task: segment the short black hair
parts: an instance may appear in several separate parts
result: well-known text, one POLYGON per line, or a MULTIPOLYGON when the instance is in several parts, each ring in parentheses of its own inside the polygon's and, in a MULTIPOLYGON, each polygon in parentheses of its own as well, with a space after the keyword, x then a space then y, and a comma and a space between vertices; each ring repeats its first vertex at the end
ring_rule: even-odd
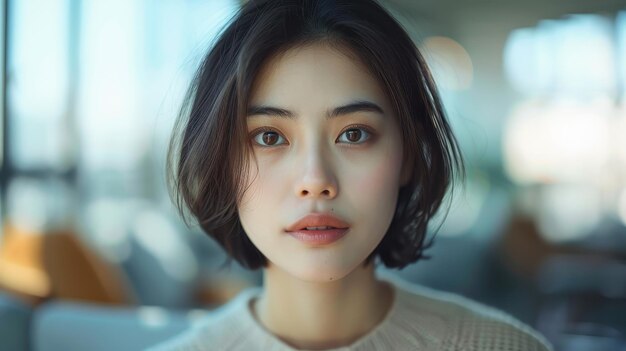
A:
POLYGON ((249 164, 246 116, 253 81, 262 66, 273 56, 289 49, 319 42, 333 45, 356 57, 368 68, 391 102, 401 130, 406 161, 412 165, 412 180, 400 188, 394 217, 383 239, 366 260, 365 265, 378 256, 388 268, 400 268, 426 257, 423 251, 432 245, 433 240, 425 241, 429 222, 439 208, 456 175, 465 175, 461 153, 446 117, 435 83, 419 50, 403 28, 380 4, 373 0, 251 0, 242 6, 209 50, 193 78, 174 128, 167 156, 167 178, 170 192, 184 220, 186 209, 195 218, 203 231, 218 242, 228 254, 246 268, 253 269, 267 266, 267 259, 251 242, 240 223, 237 208, 245 191, 246 175, 241 172, 249 164))

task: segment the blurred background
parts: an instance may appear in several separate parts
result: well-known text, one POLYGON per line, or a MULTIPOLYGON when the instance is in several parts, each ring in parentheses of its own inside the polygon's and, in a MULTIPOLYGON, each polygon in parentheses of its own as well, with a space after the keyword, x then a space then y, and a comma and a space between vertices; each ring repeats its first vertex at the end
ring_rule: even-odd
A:
MULTIPOLYGON (((243 0, 4 0, 0 2, 2 84, 0 213, 0 344, 3 350, 136 350, 173 336, 247 287, 262 284, 262 271, 250 272, 235 264, 223 268, 226 257, 218 246, 195 227, 185 227, 171 203, 164 181, 165 153, 171 129, 186 88, 201 57, 243 0)), ((438 229, 430 259, 391 273, 409 281, 454 292, 504 310, 538 330, 559 350, 626 350, 626 0, 588 0, 516 1, 388 0, 382 2, 406 28, 430 64, 467 162, 468 181, 448 198, 450 211, 439 216, 432 229, 438 229)))

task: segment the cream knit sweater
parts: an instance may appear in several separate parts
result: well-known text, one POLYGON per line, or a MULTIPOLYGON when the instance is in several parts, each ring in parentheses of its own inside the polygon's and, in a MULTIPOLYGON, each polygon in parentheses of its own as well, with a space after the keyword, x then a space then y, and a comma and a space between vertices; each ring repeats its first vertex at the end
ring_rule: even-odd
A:
MULTIPOLYGON (((542 335, 505 313, 470 300, 459 295, 439 291, 406 282, 392 276, 384 275, 378 278, 391 282, 395 292, 395 297, 391 308, 384 320, 367 334, 348 346, 332 349, 332 351, 393 350, 474 351, 544 351, 553 349, 542 335)), ((195 324, 192 328, 172 339, 147 350, 152 351, 233 350, 242 351, 260 350, 277 351, 297 351, 270 333, 254 318, 249 307, 252 299, 259 296, 262 291, 261 287, 247 288, 228 303, 211 312, 209 317, 195 324)))

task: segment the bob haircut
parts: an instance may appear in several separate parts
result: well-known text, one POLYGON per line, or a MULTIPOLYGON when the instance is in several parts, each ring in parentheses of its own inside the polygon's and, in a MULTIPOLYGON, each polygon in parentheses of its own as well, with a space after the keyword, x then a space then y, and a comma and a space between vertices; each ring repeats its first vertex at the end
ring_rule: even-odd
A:
POLYGON ((222 32, 202 61, 192 81, 175 124, 167 155, 167 180, 170 194, 185 222, 189 226, 185 214, 188 209, 205 233, 216 240, 228 253, 228 264, 233 257, 245 268, 254 269, 267 266, 267 259, 248 238, 239 220, 237 206, 246 190, 247 176, 241 172, 249 166, 252 145, 247 133, 246 116, 252 85, 258 70, 271 58, 290 49, 317 43, 327 44, 364 63, 388 97, 402 132, 405 161, 411 165, 411 181, 400 188, 394 217, 383 239, 365 261, 364 266, 377 256, 388 268, 402 268, 425 257, 424 250, 432 245, 432 241, 424 242, 429 222, 439 208, 456 174, 465 175, 459 147, 446 118, 435 84, 423 58, 406 32, 384 8, 373 0, 249 0, 239 11, 222 32))

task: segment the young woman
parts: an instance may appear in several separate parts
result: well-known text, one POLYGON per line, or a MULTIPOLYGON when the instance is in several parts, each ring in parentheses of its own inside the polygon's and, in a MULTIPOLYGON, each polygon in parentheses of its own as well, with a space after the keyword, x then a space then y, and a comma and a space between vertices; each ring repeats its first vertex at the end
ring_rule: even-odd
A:
POLYGON ((388 267, 402 268, 423 258, 427 226, 457 174, 462 176, 463 162, 432 79, 420 53, 400 25, 378 4, 371 0, 248 0, 208 53, 194 79, 172 139, 168 164, 172 188, 182 214, 187 211, 214 240, 233 258, 249 269, 264 269, 264 287, 247 289, 193 328, 154 349, 171 350, 544 350, 551 348, 539 334, 509 316, 456 295, 442 293, 374 274, 376 258, 388 267))

